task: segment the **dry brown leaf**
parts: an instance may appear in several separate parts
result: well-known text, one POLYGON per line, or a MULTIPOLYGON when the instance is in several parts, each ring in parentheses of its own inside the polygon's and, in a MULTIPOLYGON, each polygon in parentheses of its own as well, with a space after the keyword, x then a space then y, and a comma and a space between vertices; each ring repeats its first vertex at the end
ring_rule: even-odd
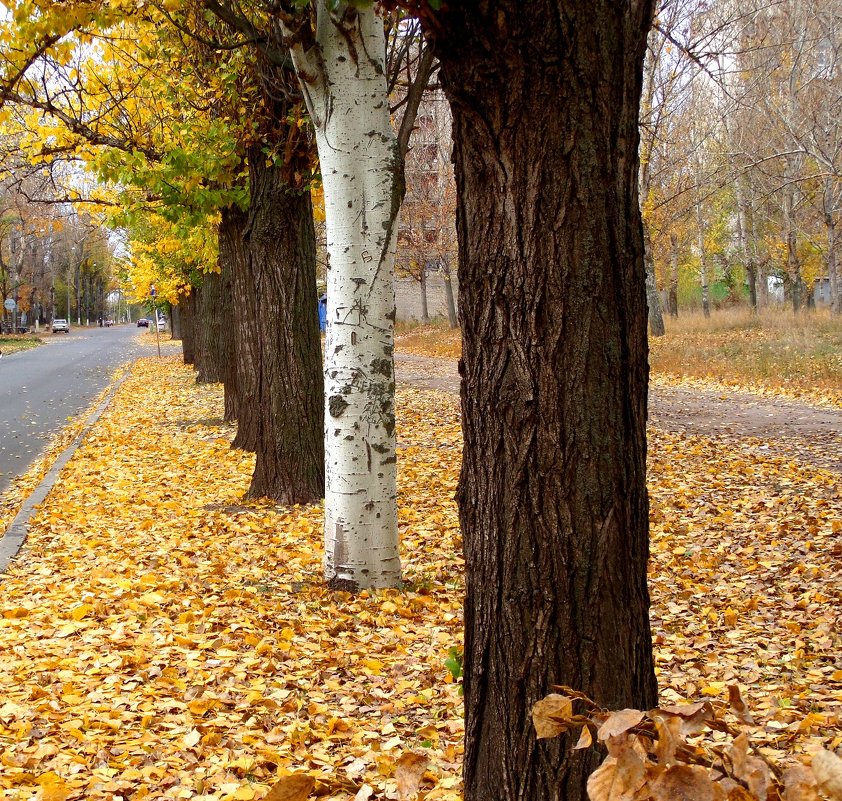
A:
POLYGON ((694 736, 702 731, 714 717, 712 705, 708 702, 699 702, 692 704, 683 704, 666 706, 655 711, 676 716, 681 720, 680 732, 682 737, 694 736))
POLYGON ((842 801, 842 759, 832 752, 823 749, 814 756, 812 762, 812 768, 819 789, 832 801, 842 801))
POLYGON ((690 704, 682 704, 666 705, 655 710, 657 712, 664 712, 672 715, 676 715, 685 718, 690 718, 696 716, 699 711, 706 710, 709 706, 709 702, 697 702, 690 704))
POLYGON ((699 766, 683 765, 675 765, 662 772, 649 786, 653 801, 726 801, 726 796, 724 790, 713 782, 705 769, 699 766))
POLYGON ((587 792, 591 801, 631 801, 645 781, 645 768, 643 763, 629 746, 623 751, 619 757, 609 756, 596 771, 592 773, 587 782, 587 792))
POLYGON ((300 773, 289 775, 281 778, 273 785, 268 794, 264 797, 264 801, 304 801, 309 797, 315 786, 315 781, 313 777, 307 774, 300 773))
POLYGON ((367 784, 363 784, 355 795, 354 797, 354 801, 369 801, 374 792, 373 788, 367 784))
POLYGON ((570 728, 570 720, 573 716, 573 705, 571 699, 566 696, 558 694, 550 694, 534 704, 532 710, 532 718, 538 739, 555 737, 570 728))
POLYGON ((662 717, 656 715, 655 720, 657 739, 654 745, 654 751, 656 759, 659 765, 668 766, 673 763, 676 750, 683 742, 681 735, 682 719, 675 716, 662 717))
POLYGON ((576 744, 573 748, 573 750, 579 750, 587 748, 591 746, 593 741, 592 735, 589 726, 585 725, 582 729, 580 736, 576 744))
POLYGON ((727 797, 727 801, 763 801, 740 785, 736 785, 729 790, 727 797))
POLYGON ((411 752, 405 752, 396 763, 395 777, 400 798, 405 801, 416 794, 429 761, 428 756, 411 752))
POLYGON ((799 764, 783 772, 782 781, 784 788, 781 801, 820 801, 817 791, 815 775, 804 765, 799 764))
POLYGON ((765 762, 749 753, 749 741, 745 733, 741 733, 728 748, 728 753, 732 763, 734 776, 746 784, 749 790, 759 799, 766 799, 772 776, 768 766, 765 762))
POLYGON ((645 713, 639 710, 629 709, 625 709, 611 713, 598 729, 598 738, 601 742, 624 733, 638 725, 645 716, 645 713))
POLYGON ((754 721, 745 703, 742 698, 738 685, 732 684, 728 685, 729 701, 729 705, 732 711, 741 722, 748 725, 753 725, 754 721))

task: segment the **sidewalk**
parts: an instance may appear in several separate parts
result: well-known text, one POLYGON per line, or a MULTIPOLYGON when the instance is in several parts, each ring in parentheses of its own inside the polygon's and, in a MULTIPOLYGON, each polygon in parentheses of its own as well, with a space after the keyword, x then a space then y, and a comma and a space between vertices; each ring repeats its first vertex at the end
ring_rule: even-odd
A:
MULTIPOLYGON (((0 581, 0 788, 5 798, 65 799, 130 798, 250 799, 263 797, 278 777, 290 772, 310 772, 326 796, 348 799, 366 782, 382 797, 396 798, 395 763, 406 750, 422 752, 432 759, 425 779, 430 799, 457 798, 461 765, 461 701, 443 663, 450 647, 460 641, 460 596, 452 588, 460 573, 453 489, 459 450, 437 450, 441 463, 435 474, 425 469, 425 443, 403 443, 404 492, 423 493, 430 501, 401 511, 406 577, 418 590, 351 597, 321 587, 321 508, 279 508, 264 502, 242 502, 252 471, 252 456, 228 448, 234 429, 219 420, 223 402, 219 386, 196 386, 192 371, 171 358, 138 362, 36 516, 26 545, 0 581)), ((429 429, 433 414, 456 431, 455 410, 448 399, 415 411, 401 407, 429 429)))

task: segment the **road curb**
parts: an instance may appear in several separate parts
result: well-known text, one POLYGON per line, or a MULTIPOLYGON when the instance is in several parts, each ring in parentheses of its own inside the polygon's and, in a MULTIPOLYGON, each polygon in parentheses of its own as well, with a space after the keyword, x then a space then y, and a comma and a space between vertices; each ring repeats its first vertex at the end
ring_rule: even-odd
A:
POLYGON ((89 416, 79 434, 60 454, 42 480, 26 499, 18 513, 9 526, 0 540, 0 574, 5 573, 10 561, 17 555, 26 540, 28 532, 28 524, 37 506, 43 502, 55 484, 60 473, 71 459, 87 435, 107 408, 117 391, 131 373, 131 365, 126 371, 109 389, 103 399, 89 416))

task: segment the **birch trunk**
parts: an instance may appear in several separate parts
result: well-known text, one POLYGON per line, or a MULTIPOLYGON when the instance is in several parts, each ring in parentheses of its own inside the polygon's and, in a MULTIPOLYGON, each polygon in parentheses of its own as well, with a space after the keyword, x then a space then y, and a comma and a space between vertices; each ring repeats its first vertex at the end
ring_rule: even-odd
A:
POLYGON ((671 266, 669 292, 669 312, 672 317, 677 318, 679 313, 678 310, 678 295, 679 273, 678 264, 679 260, 678 251, 678 243, 677 236, 672 232, 670 236, 671 258, 671 266))
POLYGON ((644 259, 646 275, 646 290, 648 314, 649 331, 652 336, 656 337, 665 336, 665 327, 661 303, 657 288, 654 259, 652 248, 649 226, 644 220, 643 224, 644 244, 644 259))
POLYGON ((459 324, 453 287, 451 270, 449 264, 443 261, 442 268, 442 272, 444 279, 445 295, 447 308, 449 328, 453 329, 457 328, 459 324))
POLYGON ((756 312, 758 307, 757 300, 757 281, 756 266, 748 244, 748 204, 742 181, 739 177, 735 184, 735 189, 737 205, 736 225, 737 229, 737 236, 748 283, 750 304, 752 311, 756 312))
POLYGON ((427 291, 427 279, 426 266, 421 264, 420 280, 421 302, 421 320, 425 323, 429 322, 428 294, 427 291))
POLYGON ((397 526, 393 348, 395 307, 393 279, 398 210, 403 193, 397 142, 390 123, 385 74, 385 40, 382 21, 371 8, 355 8, 341 3, 330 13, 322 0, 317 5, 316 43, 309 51, 293 46, 293 56, 315 128, 324 189, 328 257, 327 292, 329 301, 325 351, 325 577, 332 586, 350 589, 397 586, 401 578, 397 526))
POLYGON ((830 295, 830 304, 832 312, 836 314, 842 313, 842 288, 840 284, 836 254, 836 241, 834 212, 835 198, 833 191, 833 183, 831 178, 826 178, 824 196, 824 214, 826 230, 827 252, 827 261, 830 295))
POLYGON ((710 307, 707 264, 705 250, 704 237, 705 233, 704 222, 701 203, 697 201, 696 206, 697 226, 698 230, 697 235, 697 243, 699 252, 700 264, 701 299, 704 317, 710 317, 710 307))
POLYGON ((793 313, 801 312, 802 300, 802 283, 800 269, 800 265, 797 254, 797 238, 794 220, 794 209, 795 205, 794 192, 793 188, 787 188, 784 200, 784 228, 787 247, 787 274, 793 313))

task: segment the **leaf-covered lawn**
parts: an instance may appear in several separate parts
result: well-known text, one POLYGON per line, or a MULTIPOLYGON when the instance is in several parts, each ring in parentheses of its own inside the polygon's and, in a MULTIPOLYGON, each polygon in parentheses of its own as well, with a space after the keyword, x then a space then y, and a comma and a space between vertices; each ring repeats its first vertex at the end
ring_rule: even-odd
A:
POLYGON ((40 338, 34 335, 27 335, 14 335, 0 336, 0 352, 3 354, 10 354, 14 352, 31 349, 36 347, 42 343, 40 338))
MULTIPOLYGON (((795 315, 780 310, 767 310, 759 314, 737 309, 714 312, 709 319, 698 313, 684 313, 676 320, 666 318, 667 333, 664 337, 649 339, 651 372, 654 380, 668 384, 681 384, 709 389, 715 386, 766 395, 783 396, 834 407, 842 407, 842 318, 826 310, 795 315)), ((457 359, 461 354, 461 331, 439 324, 400 326, 397 339, 400 350, 430 357, 457 359)))
MULTIPOLYGON (((396 761, 409 750, 430 757, 420 796, 431 800, 459 798, 462 726, 460 696, 445 664, 450 648, 461 640, 461 553, 454 497, 461 443, 456 397, 411 389, 399 392, 399 488, 406 589, 350 596, 321 587, 321 508, 284 508, 242 500, 252 470, 252 457, 228 448, 234 429, 219 422, 223 402, 218 387, 196 386, 192 371, 170 358, 140 361, 46 503, 18 562, 0 584, 0 786, 8 799, 260 799, 284 773, 312 773, 318 794, 339 799, 359 797, 397 798, 396 761)), ((842 743, 840 526, 842 518, 839 477, 765 456, 751 444, 731 446, 654 432, 651 441, 653 627, 663 699, 700 696, 727 698, 726 684, 738 682, 759 723, 754 736, 775 758, 842 743)))

